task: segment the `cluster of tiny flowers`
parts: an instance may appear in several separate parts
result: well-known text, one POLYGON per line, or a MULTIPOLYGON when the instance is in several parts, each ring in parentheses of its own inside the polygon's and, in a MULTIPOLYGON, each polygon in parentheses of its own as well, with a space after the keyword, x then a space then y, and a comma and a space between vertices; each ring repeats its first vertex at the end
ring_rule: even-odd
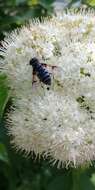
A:
POLYGON ((9 34, 2 43, 2 45, 0 53, 2 58, 0 66, 2 73, 6 74, 8 79, 8 84, 11 89, 11 95, 13 99, 13 103, 11 111, 7 114, 7 118, 9 134, 12 136, 12 142, 18 150, 25 151, 26 155, 35 152, 36 156, 42 156, 45 158, 49 157, 52 163, 53 164, 57 163, 58 167, 68 166, 77 167, 86 163, 91 163, 91 161, 95 159, 95 15, 92 10, 88 10, 88 12, 83 9, 79 11, 72 11, 70 10, 47 19, 48 18, 43 19, 41 22, 37 19, 29 23, 29 25, 16 30, 9 34), (32 84, 33 80, 33 70, 29 62, 32 57, 36 57, 41 63, 45 63, 47 65, 46 69, 51 73, 51 84, 49 88, 36 77, 36 83, 32 84), (57 66, 53 68, 53 70, 51 66, 57 66))

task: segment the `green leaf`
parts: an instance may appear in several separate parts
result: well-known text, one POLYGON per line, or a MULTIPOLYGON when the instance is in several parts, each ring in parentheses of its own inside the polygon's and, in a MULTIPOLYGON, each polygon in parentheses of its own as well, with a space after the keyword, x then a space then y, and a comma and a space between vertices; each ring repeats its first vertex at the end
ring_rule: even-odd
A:
POLYGON ((93 7, 95 6, 95 0, 87 0, 84 2, 93 7))
POLYGON ((47 9, 52 6, 52 5, 54 1, 55 0, 47 0, 49 1, 45 0, 40 0, 39 3, 42 7, 43 5, 43 8, 47 9))
POLYGON ((28 0, 28 5, 31 5, 29 6, 33 5, 37 5, 39 2, 39 0, 28 0))
POLYGON ((0 143, 0 160, 4 162, 9 164, 9 160, 8 155, 6 148, 4 144, 0 143))
POLYGON ((22 5, 27 2, 26 1, 26 0, 15 0, 16 7, 17 6, 22 5))
POLYGON ((92 183, 90 177, 87 172, 88 171, 81 168, 78 169, 72 169, 72 172, 73 176, 72 174, 73 183, 72 190, 95 190, 95 187, 92 183))
POLYGON ((65 170, 63 174, 63 171, 61 174, 59 173, 60 174, 56 173, 56 175, 52 180, 47 186, 46 190, 71 190, 72 182, 72 178, 71 173, 68 169, 66 172, 65 170))
POLYGON ((1 74, 0 75, 0 117, 2 118, 4 111, 5 108, 8 101, 10 97, 10 91, 7 85, 7 79, 5 75, 1 74))
POLYGON ((92 183, 95 187, 95 173, 93 173, 90 180, 91 180, 92 183))

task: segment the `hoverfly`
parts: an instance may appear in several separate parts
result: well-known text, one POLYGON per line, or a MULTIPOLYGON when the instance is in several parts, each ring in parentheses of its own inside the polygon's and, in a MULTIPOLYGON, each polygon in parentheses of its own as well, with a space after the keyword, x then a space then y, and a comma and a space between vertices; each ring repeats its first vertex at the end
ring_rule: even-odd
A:
POLYGON ((32 84, 36 82, 35 77, 36 75, 40 81, 41 82, 45 84, 46 85, 51 86, 51 76, 52 72, 51 74, 46 67, 47 67, 47 66, 52 68, 53 71, 55 68, 60 68, 58 66, 54 66, 48 65, 44 63, 40 63, 40 61, 35 57, 33 57, 29 62, 30 66, 31 65, 33 69, 33 75, 32 84))
MULTIPOLYGON (((48 70, 46 69, 47 65, 48 64, 42 63, 40 63, 38 59, 34 57, 34 58, 31 59, 29 63, 31 66, 32 64, 33 70, 33 83, 36 81, 34 79, 35 75, 39 78, 39 80, 45 84, 46 85, 51 85, 51 76, 48 70)), ((51 66, 53 70, 56 66, 51 66)))

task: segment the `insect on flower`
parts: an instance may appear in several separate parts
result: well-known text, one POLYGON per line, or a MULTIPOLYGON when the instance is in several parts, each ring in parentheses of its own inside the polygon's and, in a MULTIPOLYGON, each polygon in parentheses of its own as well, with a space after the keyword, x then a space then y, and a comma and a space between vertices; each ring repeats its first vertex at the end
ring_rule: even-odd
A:
MULTIPOLYGON (((35 79, 35 74, 39 79, 41 83, 42 81, 45 85, 49 85, 50 87, 51 83, 51 73, 48 73, 50 72, 46 69, 47 65, 48 64, 42 63, 40 63, 38 59, 35 57, 31 59, 29 63, 31 66, 32 64, 33 70, 33 79, 32 84, 37 81, 35 79)), ((52 68, 52 70, 55 68, 57 68, 57 66, 48 66, 52 68)))

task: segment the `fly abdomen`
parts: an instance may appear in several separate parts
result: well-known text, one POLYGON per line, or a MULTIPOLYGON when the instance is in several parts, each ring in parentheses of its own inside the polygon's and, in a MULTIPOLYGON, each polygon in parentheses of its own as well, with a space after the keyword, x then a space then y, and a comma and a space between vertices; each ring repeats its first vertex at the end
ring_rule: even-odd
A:
POLYGON ((36 74, 40 81, 47 85, 51 85, 51 77, 49 72, 48 71, 43 65, 47 65, 45 64, 41 64, 38 59, 34 57, 34 58, 31 59, 29 63, 31 66, 32 64, 33 70, 33 76, 36 74))
POLYGON ((51 85, 51 78, 49 73, 48 73, 44 75, 42 79, 42 82, 47 85, 51 85))
POLYGON ((41 82, 42 82, 47 85, 51 85, 51 78, 49 73, 46 69, 42 67, 42 69, 41 67, 38 73, 37 71, 37 75, 41 82))

